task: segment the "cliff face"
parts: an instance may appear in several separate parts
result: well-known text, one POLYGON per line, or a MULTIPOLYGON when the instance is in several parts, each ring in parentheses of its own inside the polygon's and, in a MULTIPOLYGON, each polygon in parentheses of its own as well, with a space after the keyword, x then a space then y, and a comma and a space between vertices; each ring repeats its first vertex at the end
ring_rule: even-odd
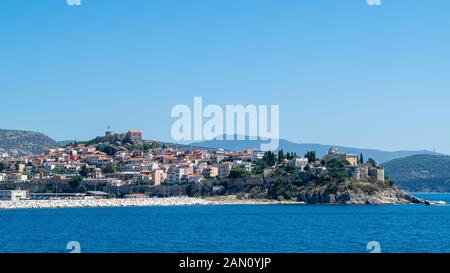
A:
POLYGON ((253 199, 254 198, 259 199, 264 198, 269 199, 288 200, 304 202, 307 204, 353 204, 357 205, 376 204, 428 204, 428 202, 415 197, 399 189, 390 181, 377 182, 368 180, 363 180, 347 179, 341 182, 336 181, 325 183, 318 180, 310 180, 306 182, 299 180, 294 176, 278 177, 261 177, 263 176, 244 179, 227 179, 225 184, 221 184, 223 189, 214 195, 239 195, 243 198, 253 199))
POLYGON ((366 191, 359 189, 342 188, 334 192, 329 191, 326 186, 309 185, 301 188, 298 195, 298 199, 308 204, 341 204, 356 205, 379 204, 425 204, 426 202, 398 189, 394 187, 388 188, 379 188, 373 187, 374 191, 366 191))
POLYGON ((414 197, 396 187, 392 181, 382 173, 371 174, 371 169, 383 170, 381 166, 370 165, 368 170, 366 165, 358 165, 355 173, 355 167, 351 167, 348 162, 336 159, 330 161, 326 164, 326 168, 314 169, 309 169, 304 172, 298 172, 291 166, 287 165, 281 166, 274 171, 268 182, 268 197, 274 199, 295 199, 310 204, 407 204, 426 203, 426 201, 414 197))

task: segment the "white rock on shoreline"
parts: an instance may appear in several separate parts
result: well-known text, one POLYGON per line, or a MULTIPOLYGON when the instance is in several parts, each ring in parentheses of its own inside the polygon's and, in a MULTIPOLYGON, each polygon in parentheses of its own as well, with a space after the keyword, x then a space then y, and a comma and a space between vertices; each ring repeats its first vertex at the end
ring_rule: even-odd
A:
POLYGON ((227 198, 219 200, 208 200, 199 198, 185 197, 181 198, 175 197, 173 198, 153 198, 131 199, 93 199, 71 200, 31 200, 9 201, 0 201, 0 210, 26 209, 53 208, 91 208, 114 207, 139 207, 162 206, 184 206, 207 205, 261 205, 284 204, 305 204, 301 202, 280 202, 273 200, 240 200, 232 198, 227 198))
MULTIPOLYGON (((152 198, 130 199, 92 199, 70 200, 31 200, 9 201, 0 201, 0 210, 29 209, 50 208, 94 208, 117 207, 140 207, 163 206, 184 206, 207 205, 274 205, 278 204, 295 205, 304 205, 304 202, 281 202, 274 200, 261 200, 257 199, 246 200, 242 200, 234 198, 210 199, 205 199, 189 197, 174 197, 170 198, 152 198)), ((426 204, 433 205, 445 205, 448 203, 441 201, 430 201, 426 204)), ((395 201, 389 204, 396 204, 395 201)))
POLYGON ((142 199, 98 199, 76 200, 31 200, 9 201, 0 201, 0 210, 19 209, 48 208, 87 208, 110 207, 136 207, 159 206, 179 206, 202 205, 208 205, 212 202, 197 198, 156 198, 152 199, 148 198, 142 199))

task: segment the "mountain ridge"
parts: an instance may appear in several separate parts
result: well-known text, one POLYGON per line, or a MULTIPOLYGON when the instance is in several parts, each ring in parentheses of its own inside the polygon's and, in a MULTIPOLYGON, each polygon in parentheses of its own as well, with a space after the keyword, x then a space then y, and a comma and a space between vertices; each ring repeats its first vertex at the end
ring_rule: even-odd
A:
MULTIPOLYGON (((69 143, 71 141, 55 141, 43 133, 24 130, 18 130, 0 129, 0 152, 6 152, 14 156, 22 156, 37 153, 42 153, 45 149, 69 143)), ((286 152, 295 152, 300 155, 304 154, 308 151, 316 150, 318 157, 323 157, 328 151, 331 146, 337 147, 340 151, 345 153, 360 154, 362 153, 365 159, 373 158, 380 163, 388 162, 396 159, 423 154, 432 154, 432 152, 425 150, 410 151, 406 150, 392 151, 385 151, 376 149, 358 148, 334 145, 328 145, 313 143, 297 143, 283 139, 280 139, 279 149, 282 149, 286 152)), ((260 139, 256 140, 249 140, 249 137, 245 137, 245 140, 235 140, 231 141, 221 140, 214 140, 190 143, 191 144, 179 144, 179 146, 198 148, 203 148, 218 149, 222 148, 229 151, 234 151, 243 150, 249 148, 259 148, 262 143, 268 143, 260 139)), ((162 144, 169 144, 164 142, 159 141, 162 144)), ((236 135, 233 139, 237 139, 236 135)))
MULTIPOLYGON (((337 147, 342 153, 359 154, 363 154, 365 159, 372 158, 380 163, 384 163, 399 158, 407 157, 412 155, 425 154, 432 154, 432 151, 422 150, 411 151, 407 150, 391 151, 386 151, 375 149, 350 147, 335 145, 330 145, 311 143, 297 143, 283 139, 279 139, 279 149, 282 149, 286 152, 295 152, 300 155, 304 155, 307 151, 316 151, 317 155, 321 157, 328 153, 329 148, 333 146, 337 147)), ((211 148, 221 148, 225 150, 242 150, 250 148, 254 148, 258 149, 261 145, 261 143, 267 143, 261 139, 255 140, 250 140, 247 136, 245 140, 235 140, 231 141, 223 140, 216 140, 216 139, 208 141, 196 142, 190 144, 191 146, 195 146, 211 148)))
POLYGON ((43 133, 39 132, 20 130, 0 129, 0 152, 5 152, 12 156, 25 156, 34 154, 38 154, 43 152, 47 149, 51 147, 57 146, 57 142, 49 137, 43 133))
POLYGON ((450 156, 440 155, 416 155, 408 157, 401 158, 390 161, 384 164, 386 174, 402 189, 412 192, 450 192, 450 156))

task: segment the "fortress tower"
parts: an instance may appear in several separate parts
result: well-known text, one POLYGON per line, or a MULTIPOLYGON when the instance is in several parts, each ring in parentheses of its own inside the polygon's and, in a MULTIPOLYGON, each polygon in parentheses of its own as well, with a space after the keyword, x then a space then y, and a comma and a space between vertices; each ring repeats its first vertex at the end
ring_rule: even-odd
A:
POLYGON ((143 143, 143 134, 141 130, 131 130, 126 134, 125 141, 126 141, 132 144, 139 144, 143 143))

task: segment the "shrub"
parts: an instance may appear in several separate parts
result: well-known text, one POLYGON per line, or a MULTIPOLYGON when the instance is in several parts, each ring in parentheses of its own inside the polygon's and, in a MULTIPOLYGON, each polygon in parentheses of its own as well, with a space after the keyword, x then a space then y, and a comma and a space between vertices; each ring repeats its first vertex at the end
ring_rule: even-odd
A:
POLYGON ((229 178, 235 179, 236 178, 247 178, 251 176, 251 173, 247 171, 247 170, 241 167, 239 167, 232 170, 231 171, 229 175, 229 178))

